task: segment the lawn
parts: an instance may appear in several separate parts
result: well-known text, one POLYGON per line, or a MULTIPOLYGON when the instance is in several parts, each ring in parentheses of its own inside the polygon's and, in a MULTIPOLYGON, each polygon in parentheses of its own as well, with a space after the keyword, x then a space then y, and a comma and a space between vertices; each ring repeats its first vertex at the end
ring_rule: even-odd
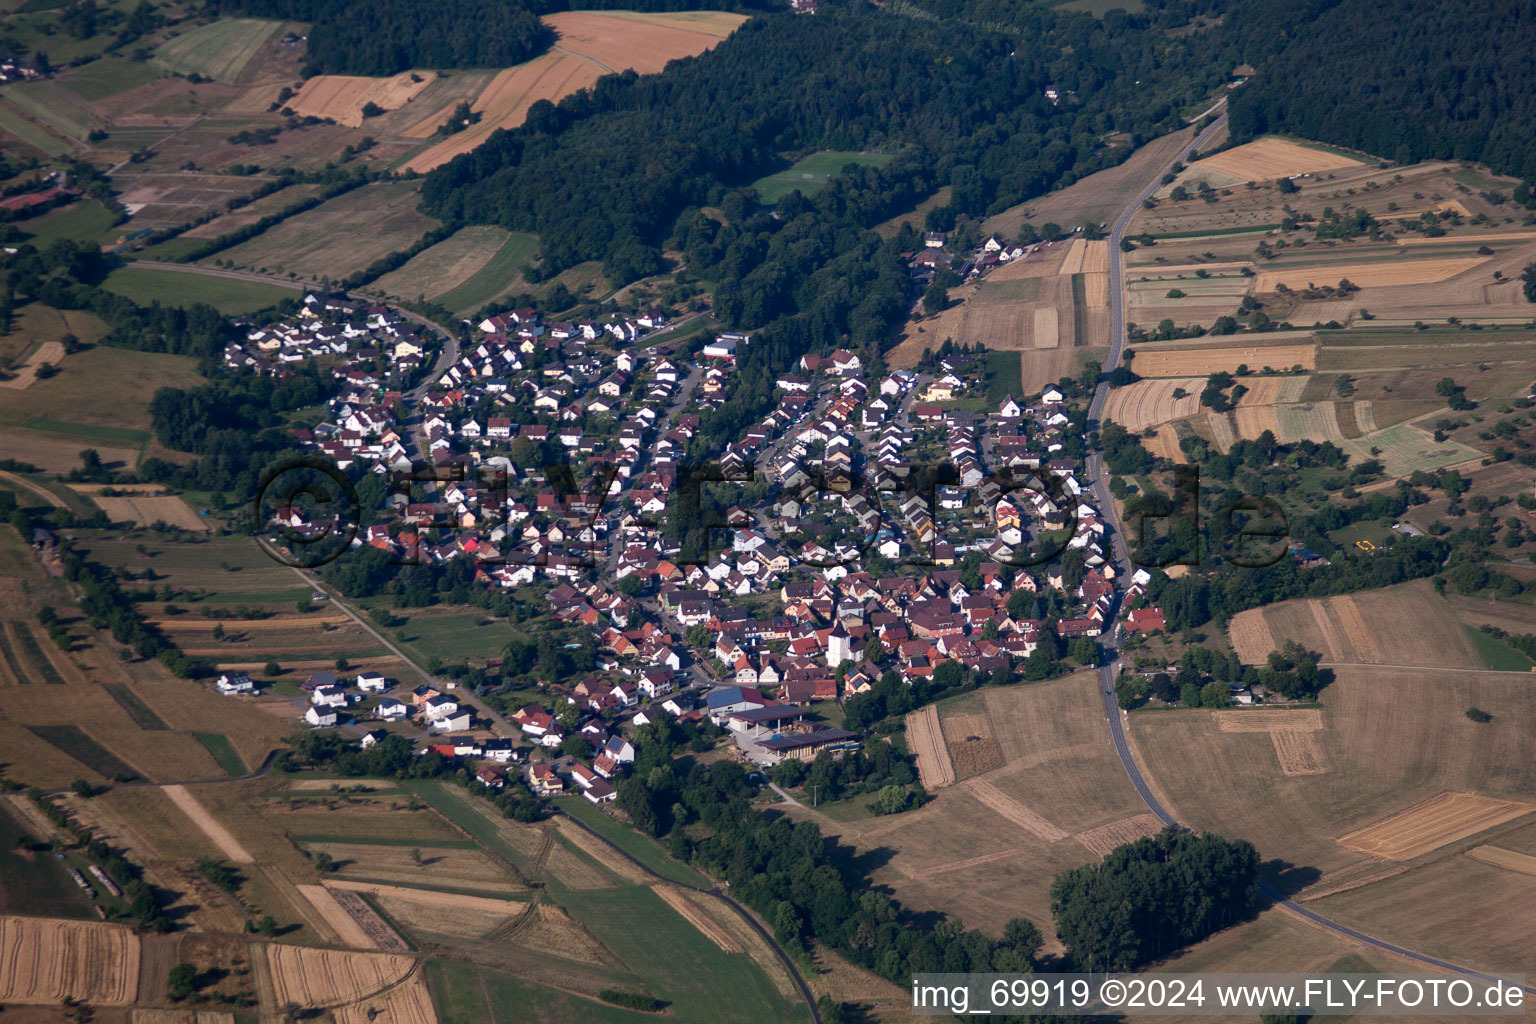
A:
POLYGON ((651 349, 659 345, 680 343, 718 329, 723 325, 709 317, 701 317, 661 332, 646 340, 642 348, 651 349))
POLYGON ((485 625, 480 625, 490 617, 483 609, 460 610, 436 609, 412 611, 404 625, 393 627, 387 634, 411 654, 423 662, 435 657, 446 663, 481 660, 499 656, 506 645, 513 637, 513 631, 505 619, 497 619, 485 625), (402 632, 406 639, 402 642, 395 636, 402 632))
POLYGON ((500 247, 483 266, 452 289, 433 297, 434 301, 462 316, 480 309, 508 288, 511 283, 521 280, 521 268, 533 258, 538 248, 538 237, 529 234, 509 233, 500 247))
POLYGON ((223 770, 232 777, 240 776, 246 774, 247 768, 227 736, 217 733, 195 732, 194 736, 206 749, 223 770))
POLYGON ((1485 667, 1491 670, 1529 672, 1536 664, 1528 657, 1502 640, 1469 625, 1464 627, 1473 646, 1481 658, 1485 667))
POLYGON ((233 316, 246 314, 275 305, 283 299, 299 298, 302 293, 293 287, 189 272, 126 266, 113 271, 102 284, 105 289, 146 306, 154 303, 185 308, 195 304, 212 305, 221 313, 233 316))
POLYGON ((670 857, 655 840, 636 831, 579 796, 557 798, 556 805, 566 813, 594 830, 653 871, 667 878, 695 887, 709 887, 713 882, 689 866, 670 857))
POLYGON ((30 236, 29 241, 41 248, 57 240, 66 239, 86 243, 99 243, 114 228, 116 217, 95 199, 87 199, 48 213, 41 217, 24 221, 20 225, 30 236))
POLYGON ((81 890, 68 877, 63 863, 48 851, 25 851, 17 844, 32 833, 13 818, 10 808, 0 801, 0 913, 72 918, 94 918, 91 905, 81 890))
POLYGON ((803 158, 791 166, 764 176, 751 184, 764 204, 775 204, 784 196, 797 189, 807 196, 822 188, 827 181, 839 174, 845 166, 851 163, 866 166, 882 166, 894 158, 892 154, 866 153, 847 151, 822 151, 803 158))

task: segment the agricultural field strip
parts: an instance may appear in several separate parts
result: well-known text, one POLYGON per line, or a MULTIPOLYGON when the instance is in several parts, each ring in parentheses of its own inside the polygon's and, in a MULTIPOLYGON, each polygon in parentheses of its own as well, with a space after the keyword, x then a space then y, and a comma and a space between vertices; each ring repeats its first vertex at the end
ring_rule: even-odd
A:
POLYGON ((1494 846, 1484 845, 1465 851, 1468 857, 1526 875, 1536 875, 1536 857, 1494 846))
POLYGON ((1527 814, 1536 809, 1536 804, 1492 798, 1469 793, 1443 793, 1400 813, 1340 837, 1338 842, 1345 847, 1393 860, 1409 860, 1443 846, 1527 814))
POLYGON ((245 849, 231 832, 216 820, 210 812, 183 785, 169 785, 162 787, 166 794, 228 859, 237 863, 254 863, 254 857, 245 849))

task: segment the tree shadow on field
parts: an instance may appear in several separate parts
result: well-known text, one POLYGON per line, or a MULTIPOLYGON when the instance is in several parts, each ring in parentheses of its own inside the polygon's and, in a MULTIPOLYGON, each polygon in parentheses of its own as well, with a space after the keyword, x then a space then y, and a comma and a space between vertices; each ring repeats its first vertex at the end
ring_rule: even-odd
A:
POLYGON ((1262 862, 1259 873, 1260 881, 1287 898, 1292 897, 1307 887, 1315 883, 1322 877, 1322 873, 1318 868, 1311 866, 1298 866, 1279 858, 1262 862))

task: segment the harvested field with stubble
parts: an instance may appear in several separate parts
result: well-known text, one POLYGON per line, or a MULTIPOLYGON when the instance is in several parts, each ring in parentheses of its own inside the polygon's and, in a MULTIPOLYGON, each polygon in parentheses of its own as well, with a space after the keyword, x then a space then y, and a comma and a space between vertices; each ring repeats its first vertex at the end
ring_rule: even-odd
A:
POLYGON ((365 120, 362 110, 370 102, 385 110, 395 110, 409 103, 436 79, 436 71, 406 71, 387 79, 357 76, 321 75, 308 79, 301 90, 286 103, 301 115, 331 119, 350 127, 361 127, 365 120))
POLYGON ((1298 599, 1243 612, 1234 618, 1228 635, 1235 651, 1245 664, 1264 664, 1275 638, 1294 639, 1332 664, 1403 664, 1462 668, 1482 663, 1463 630, 1454 609, 1423 580, 1377 590, 1323 599, 1298 599))
POLYGON ((1279 765, 1271 732, 1230 732, 1211 725, 1208 713, 1156 711, 1129 715, 1131 743, 1147 777, 1171 812, 1191 826, 1251 841, 1269 857, 1313 867, 1326 875, 1372 856, 1334 841, 1445 792, 1475 792, 1496 800, 1522 801, 1536 790, 1536 710, 1528 699, 1530 681, 1518 675, 1345 665, 1335 669, 1336 679, 1321 692, 1323 729, 1308 732, 1324 756, 1327 772, 1287 775, 1279 765), (1482 707, 1494 717, 1486 724, 1473 723, 1463 714, 1467 707, 1482 707))
POLYGON ((711 48, 735 30, 747 17, 725 12, 704 11, 669 14, 616 11, 568 11, 553 14, 542 21, 558 35, 557 47, 598 64, 608 71, 634 70, 642 74, 658 73, 672 60, 699 54, 711 48))
MULTIPOLYGON (((1028 916, 1050 937, 1049 885, 1057 872, 1089 861, 1095 855, 1073 836, 1123 822, 1146 812, 1109 745, 1095 672, 1083 672, 1047 682, 981 690, 942 704, 943 723, 985 715, 1005 765, 940 790, 925 807, 895 816, 847 823, 832 821, 807 809, 788 811, 796 818, 806 817, 861 851, 881 849, 889 859, 873 872, 876 883, 890 885, 904 904, 919 910, 941 910, 991 934, 999 934, 1009 917, 1028 916)), ((909 718, 908 749, 916 749, 909 718)))
POLYGON ((342 944, 356 948, 406 952, 408 947, 367 904, 357 893, 345 890, 333 891, 326 887, 309 884, 297 884, 296 888, 338 935, 342 944))
POLYGON ((1048 842, 1054 842, 1068 838, 1068 834, 1039 814, 1002 791, 986 779, 976 778, 960 784, 995 815, 1012 823, 1039 839, 1048 842))
POLYGON ((1238 182, 1271 180, 1339 168, 1360 166, 1363 161, 1321 149, 1307 146, 1279 137, 1265 137, 1205 158, 1191 165, 1186 173, 1197 179, 1204 172, 1213 170, 1238 182))
POLYGON ((622 961, 596 938, 583 924, 562 907, 550 902, 542 902, 531 908, 525 921, 515 926, 505 938, 507 943, 518 948, 611 969, 624 967, 622 961))
POLYGON ((1097 856, 1103 857, 1117 847, 1143 837, 1155 835, 1164 827, 1160 819, 1149 813, 1143 813, 1075 834, 1071 837, 1097 856))
POLYGON ((1297 291, 1313 286, 1336 286, 1343 278, 1360 287, 1429 284, 1447 280, 1489 262, 1487 257, 1464 257, 1444 259, 1406 259, 1307 266, 1286 269, 1261 271, 1253 280, 1254 294, 1277 292, 1280 284, 1297 291))
POLYGON ((740 953, 745 951, 739 942, 691 898, 694 894, 685 891, 679 887, 668 884, 660 884, 654 887, 655 893, 702 934, 725 953, 740 953))
MULTIPOLYGON (((543 20, 560 36, 555 49, 518 66, 501 71, 471 105, 482 116, 480 121, 436 144, 406 162, 401 169, 425 172, 479 146, 497 129, 521 126, 531 105, 542 98, 557 103, 564 97, 592 85, 601 75, 633 69, 642 73, 659 72, 668 60, 695 55, 713 47, 744 20, 743 16, 719 12, 686 12, 654 15, 625 12, 572 11, 556 14, 543 20)), ((434 111, 405 134, 427 139, 452 109, 434 111)))
POLYGON ((1233 733, 1266 733, 1270 738, 1281 773, 1286 776, 1323 774, 1327 771, 1326 758, 1316 733, 1324 728, 1321 712, 1316 709, 1263 709, 1215 712, 1212 716, 1219 731, 1233 733))
POLYGON ((906 730, 909 748, 916 759, 921 781, 925 789, 931 792, 954 783, 956 776, 943 736, 937 705, 931 705, 908 715, 906 719, 906 730))
POLYGON ((963 714, 941 715, 941 726, 946 746, 958 780, 962 781, 1000 767, 1004 764, 1002 753, 992 733, 990 720, 984 712, 979 714, 963 714))
MULTIPOLYGON (((572 54, 551 51, 523 64, 500 72, 472 104, 473 110, 481 114, 480 121, 432 146, 403 164, 401 170, 423 173, 479 146, 496 130, 520 126, 533 103, 541 99, 557 102, 565 96, 590 86, 604 72, 595 64, 572 54)), ((443 117, 435 113, 413 128, 412 132, 431 133, 443 117)))
POLYGON ((309 841, 303 844, 311 852, 328 854, 341 864, 338 874, 343 878, 353 878, 407 886, 425 884, 483 890, 491 892, 521 892, 523 887, 508 879, 507 871, 479 849, 463 849, 430 845, 432 840, 423 840, 420 847, 366 843, 323 842, 309 841), (412 853, 420 853, 419 863, 412 853))
POLYGON ((1139 433, 1147 428, 1198 414, 1200 410, 1199 396, 1205 385, 1204 378, 1189 377, 1137 381, 1129 385, 1110 390, 1103 414, 1105 418, 1133 432, 1139 433), (1183 396, 1174 397, 1174 391, 1183 391, 1183 396))
POLYGON ((1536 857, 1494 846, 1484 845, 1465 851, 1468 857, 1526 875, 1536 875, 1536 857))
POLYGON ((280 223, 252 239, 222 252, 219 256, 239 267, 298 273, 302 277, 318 279, 323 276, 338 278, 362 269, 380 257, 414 244, 427 232, 440 226, 438 221, 418 212, 419 182, 393 181, 370 184, 350 191, 280 223))
POLYGON ((375 1024, 380 1020, 393 1024, 437 1024, 436 1009, 425 981, 423 972, 418 969, 406 980, 378 994, 351 1004, 334 1008, 331 1013, 337 1024, 375 1024))
POLYGON ((139 981, 140 940, 128 927, 108 923, 0 916, 0 1003, 55 1005, 67 997, 100 1006, 119 1006, 134 1003, 139 981))
POLYGON ((557 839, 553 839, 545 865, 546 874, 555 878, 568 889, 579 891, 588 891, 610 889, 617 885, 616 881, 583 854, 577 852, 557 839))
POLYGON ((159 522, 193 532, 208 532, 212 529, 205 520, 180 497, 170 496, 148 497, 98 497, 92 498, 114 522, 130 522, 140 526, 149 526, 159 522))
POLYGON ((1536 900, 1536 878, 1468 857, 1444 857, 1410 871, 1316 901, 1309 906, 1315 911, 1372 935, 1424 953, 1487 971, 1528 973, 1536 969, 1536 945, 1530 942, 1530 908, 1536 900))
POLYGON ((1453 842, 1473 835, 1536 810, 1536 804, 1500 799, 1462 792, 1446 792, 1438 795, 1396 815, 1340 837, 1338 841, 1341 845, 1378 857, 1396 861, 1411 860, 1453 842))
POLYGON ((324 1008, 341 1006, 371 997, 404 980, 415 968, 415 962, 410 956, 317 949, 275 943, 253 944, 252 962, 261 964, 268 971, 276 1006, 296 1003, 301 1006, 324 1008))
POLYGON ((1235 373, 1240 365, 1257 372, 1266 367, 1275 370, 1288 370, 1297 366, 1307 370, 1315 369, 1317 350, 1309 335, 1299 335, 1306 343, 1298 343, 1298 333, 1280 335, 1283 340, 1261 343, 1258 335, 1196 344, 1184 342, 1142 344, 1134 347, 1130 368, 1140 377, 1204 377, 1216 372, 1235 373))
POLYGON ((390 918, 415 935, 436 940, 444 938, 454 940, 475 941, 514 918, 526 908, 526 902, 480 897, 333 878, 326 880, 325 887, 338 895, 365 893, 379 905, 390 918))
POLYGON ((554 818, 554 828, 556 832, 621 879, 638 884, 648 884, 653 881, 653 876, 607 843, 595 839, 572 820, 562 815, 554 818))

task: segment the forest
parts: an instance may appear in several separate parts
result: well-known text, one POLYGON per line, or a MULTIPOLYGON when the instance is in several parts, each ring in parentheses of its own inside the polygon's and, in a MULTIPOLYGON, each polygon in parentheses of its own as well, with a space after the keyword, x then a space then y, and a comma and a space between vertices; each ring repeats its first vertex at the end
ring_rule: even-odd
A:
POLYGON ((1068 959, 1080 970, 1121 971, 1134 969, 1250 916, 1257 909, 1259 860, 1256 849, 1246 841, 1230 841, 1216 835, 1171 830, 1115 848, 1100 862, 1089 864, 1060 873, 1052 886, 1052 910, 1059 936, 1067 948, 1068 959))
MULTIPOLYGON (((1500 172, 1536 181, 1536 8, 1493 0, 1463 0, 1454 4, 1431 0, 1305 0, 1288 6, 1287 25, 1272 33, 1251 31, 1244 34, 1257 75, 1232 95, 1230 127, 1235 142, 1269 132, 1283 132, 1353 148, 1402 163, 1434 158, 1479 161, 1500 172)), ((1240 7, 1233 14, 1239 25, 1259 21, 1265 14, 1240 7)))

